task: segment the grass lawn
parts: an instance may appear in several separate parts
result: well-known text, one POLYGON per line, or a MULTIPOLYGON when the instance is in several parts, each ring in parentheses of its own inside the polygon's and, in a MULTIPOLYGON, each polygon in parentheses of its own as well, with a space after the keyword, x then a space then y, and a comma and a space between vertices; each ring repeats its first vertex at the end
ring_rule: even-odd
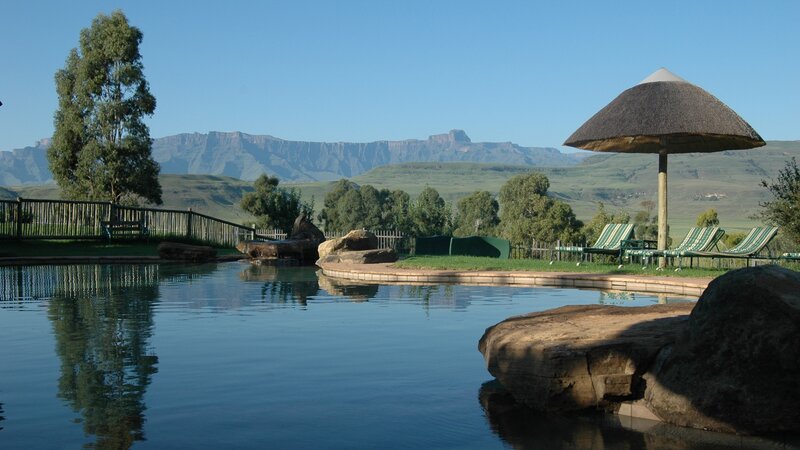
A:
MULTIPOLYGON (((0 257, 30 257, 53 256, 158 256, 157 248, 158 242, 117 242, 109 244, 104 241, 80 241, 33 240, 29 241, 0 241, 0 257)), ((238 250, 231 248, 217 248, 218 255, 238 254, 238 250)))
POLYGON ((674 277, 716 277, 725 273, 728 269, 694 268, 685 268, 676 272, 671 266, 664 270, 656 270, 656 266, 652 265, 643 269, 641 264, 627 264, 619 268, 617 264, 588 263, 584 262, 579 265, 575 262, 559 261, 550 262, 542 260, 522 259, 502 259, 483 257, 457 256, 411 256, 397 262, 397 266, 403 268, 428 269, 481 270, 551 272, 569 272, 636 275, 650 275, 674 277))

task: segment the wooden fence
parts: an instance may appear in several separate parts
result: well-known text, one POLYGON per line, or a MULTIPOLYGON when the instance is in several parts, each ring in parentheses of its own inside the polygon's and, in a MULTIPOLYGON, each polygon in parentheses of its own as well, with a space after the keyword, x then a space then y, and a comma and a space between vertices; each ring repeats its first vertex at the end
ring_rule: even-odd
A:
POLYGON ((22 240, 27 239, 105 239, 100 222, 113 220, 128 221, 142 221, 148 229, 150 236, 160 239, 183 239, 221 246, 234 246, 243 239, 267 238, 258 234, 255 229, 191 211, 132 207, 118 205, 108 202, 27 199, 21 198, 16 200, 0 200, 0 239, 22 240))
MULTIPOLYGON (((412 253, 414 241, 413 237, 402 232, 393 230, 370 230, 378 239, 378 248, 392 248, 399 253, 404 254, 412 253)), ((286 233, 276 229, 270 230, 262 230, 255 231, 260 236, 272 239, 284 239, 288 236, 286 233)), ((347 234, 346 232, 340 232, 324 231, 327 240, 341 237, 347 234)))

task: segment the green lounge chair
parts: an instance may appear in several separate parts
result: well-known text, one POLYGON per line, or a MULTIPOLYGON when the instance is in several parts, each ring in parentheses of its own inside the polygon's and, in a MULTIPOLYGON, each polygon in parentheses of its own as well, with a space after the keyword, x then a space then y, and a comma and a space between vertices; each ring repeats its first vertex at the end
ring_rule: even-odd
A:
POLYGON ((573 253, 582 255, 589 254, 595 254, 618 255, 621 259, 621 247, 622 241, 630 239, 633 235, 634 231, 634 224, 606 224, 600 235, 592 247, 568 246, 556 246, 555 251, 559 253, 573 253))
POLYGON ((784 253, 778 258, 783 259, 789 261, 800 261, 800 253, 795 253, 789 252, 791 253, 784 253))
POLYGON ((625 256, 637 256, 649 262, 653 257, 667 257, 678 258, 678 260, 688 252, 709 251, 715 248, 725 232, 718 227, 692 227, 679 245, 672 249, 663 250, 651 249, 625 249, 625 256))
POLYGON ((680 256, 687 257, 729 258, 746 259, 749 266, 749 260, 758 257, 761 252, 766 248, 768 253, 767 258, 773 258, 769 250, 768 245, 778 232, 778 227, 754 227, 739 244, 732 248, 724 251, 703 251, 685 252, 680 256))

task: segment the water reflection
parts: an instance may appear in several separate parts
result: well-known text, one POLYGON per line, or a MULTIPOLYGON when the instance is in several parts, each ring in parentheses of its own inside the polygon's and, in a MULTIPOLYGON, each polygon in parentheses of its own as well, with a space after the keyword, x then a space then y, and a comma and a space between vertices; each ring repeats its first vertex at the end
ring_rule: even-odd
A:
POLYGON ((156 266, 62 266, 65 283, 54 291, 48 307, 48 318, 52 321, 57 355, 62 360, 58 384, 58 397, 67 402, 82 417, 81 422, 85 433, 96 436, 96 442, 87 446, 99 448, 128 448, 136 441, 144 439, 144 395, 159 362, 148 342, 152 336, 154 307, 159 292, 156 266), (68 280, 78 280, 82 290, 73 289, 68 280))
POLYGON ((515 449, 676 449, 699 450, 752 449, 797 449, 799 444, 796 437, 766 437, 742 436, 676 427, 648 420, 597 413, 575 414, 542 414, 518 403, 497 381, 493 380, 482 384, 479 393, 479 400, 493 432, 515 449))
POLYGON ((294 267, 262 265, 250 265, 238 275, 241 280, 249 282, 264 282, 261 291, 261 301, 271 303, 296 303, 306 307, 309 298, 317 294, 320 288, 315 271, 294 267))
POLYGON ((330 295, 347 297, 349 299, 356 302, 368 301, 376 296, 379 290, 379 285, 375 284, 354 283, 344 279, 335 278, 324 275, 322 271, 318 271, 316 275, 319 281, 319 286, 330 295))
MULTIPOLYGON (((3 403, 0 403, 0 422, 4 421, 5 420, 3 407, 3 403)), ((0 423, 0 431, 4 430, 3 429, 3 428, 0 423)))

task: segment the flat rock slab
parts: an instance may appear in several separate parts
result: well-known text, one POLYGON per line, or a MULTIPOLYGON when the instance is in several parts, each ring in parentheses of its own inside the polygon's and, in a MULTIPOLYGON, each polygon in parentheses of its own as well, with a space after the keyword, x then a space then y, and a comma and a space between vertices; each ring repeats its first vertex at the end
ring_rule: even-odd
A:
POLYGON ((641 398, 644 387, 641 378, 661 348, 675 340, 676 334, 686 323, 694 303, 680 303, 642 307, 624 307, 600 305, 571 306, 510 318, 487 329, 479 343, 479 350, 483 353, 489 372, 509 390, 516 400, 541 411, 568 411, 615 404, 621 401, 641 398))
POLYGON ((358 264, 367 264, 388 263, 398 261, 398 256, 394 249, 388 248, 382 249, 378 249, 354 251, 339 251, 322 257, 317 261, 317 265, 321 265, 333 263, 358 264))
POLYGON ((243 241, 236 245, 236 249, 254 259, 267 258, 275 259, 288 258, 295 259, 303 263, 313 263, 318 257, 317 249, 318 245, 318 241, 311 239, 302 239, 300 240, 253 241, 243 241))

